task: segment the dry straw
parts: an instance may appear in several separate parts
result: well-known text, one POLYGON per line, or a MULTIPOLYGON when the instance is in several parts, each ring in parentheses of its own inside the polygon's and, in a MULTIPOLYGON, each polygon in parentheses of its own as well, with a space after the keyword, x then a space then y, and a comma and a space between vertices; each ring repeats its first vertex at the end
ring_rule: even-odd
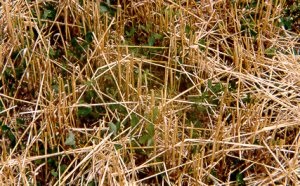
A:
POLYGON ((300 82, 299 35, 280 25, 280 19, 286 6, 285 1, 225 1, 166 0, 138 1, 132 0, 88 1, 6 1, 0 0, 0 86, 0 153, 0 185, 109 185, 279 185, 298 185, 300 176, 299 155, 300 139, 299 120, 300 82))

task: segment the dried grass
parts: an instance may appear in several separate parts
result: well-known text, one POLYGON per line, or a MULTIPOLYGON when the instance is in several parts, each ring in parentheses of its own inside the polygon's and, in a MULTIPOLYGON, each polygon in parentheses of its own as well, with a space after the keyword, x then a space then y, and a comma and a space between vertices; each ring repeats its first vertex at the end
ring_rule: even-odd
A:
POLYGON ((146 1, 120 0, 114 5, 100 7, 100 1, 1 1, 0 12, 0 65, 1 75, 0 100, 1 138, 0 185, 38 185, 42 184, 57 185, 143 185, 150 184, 175 185, 298 185, 300 176, 299 147, 300 58, 292 52, 299 48, 299 35, 276 26, 284 8, 284 1, 261 1, 252 7, 250 1, 198 1, 190 0, 184 1, 158 0, 146 1), (88 34, 92 34, 93 40, 87 48, 77 49, 71 39, 76 38, 78 43, 83 44, 88 34), (116 11, 115 16, 102 12, 110 7, 116 11), (152 46, 147 44, 154 33, 158 34, 152 46), (75 145, 69 145, 70 134, 74 134, 75 145), (53 51, 61 51, 57 57, 53 57, 53 51), (51 18, 51 10, 56 9, 55 17, 51 18), (135 32, 130 37, 130 30, 134 26, 135 32))

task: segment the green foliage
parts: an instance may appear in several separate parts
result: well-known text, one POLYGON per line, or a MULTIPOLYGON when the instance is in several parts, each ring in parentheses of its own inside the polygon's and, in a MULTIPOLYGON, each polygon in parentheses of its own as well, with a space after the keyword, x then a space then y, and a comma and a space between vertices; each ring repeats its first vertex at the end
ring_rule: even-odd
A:
POLYGON ((3 134, 3 136, 8 138, 10 142, 10 147, 13 148, 15 147, 16 143, 16 138, 13 133, 10 127, 6 125, 1 122, 0 121, 1 130, 3 134))
POLYGON ((186 25, 185 28, 185 33, 188 35, 190 35, 192 29, 191 28, 189 25, 186 25))
POLYGON ((59 58, 62 54, 61 50, 60 49, 56 49, 50 48, 49 51, 49 56, 51 59, 55 59, 59 58))
POLYGON ((131 115, 131 126, 132 128, 136 126, 139 122, 139 117, 134 113, 132 114, 131 115))
MULTIPOLYGON (((96 101, 97 97, 97 93, 92 89, 88 90, 87 90, 84 95, 84 101, 88 103, 92 103, 96 101)), ((89 82, 86 84, 88 85, 91 83, 89 82)))
POLYGON ((122 149, 124 147, 120 144, 114 144, 115 149, 118 150, 122 149))
POLYGON ((115 8, 104 2, 101 2, 100 5, 100 13, 107 14, 108 14, 113 17, 113 15, 114 17, 117 11, 115 8))
POLYGON ((284 17, 280 18, 280 26, 282 26, 287 30, 291 30, 292 28, 292 23, 293 21, 291 17, 289 16, 284 17))
POLYGON ((201 39, 198 41, 199 48, 202 52, 203 51, 206 49, 206 40, 205 39, 201 39))
POLYGON ((139 139, 139 143, 146 146, 151 146, 153 143, 153 138, 148 134, 143 134, 139 139))
POLYGON ((16 75, 16 79, 19 80, 21 79, 25 71, 26 67, 26 63, 24 60, 19 66, 15 68, 16 75))
POLYGON ((152 137, 154 136, 155 132, 154 124, 152 123, 148 123, 147 127, 146 125, 146 130, 149 136, 152 137))
POLYGON ((257 29, 256 24, 252 17, 248 17, 250 18, 243 19, 245 18, 241 19, 241 31, 253 37, 256 37, 258 33, 257 29))
MULTIPOLYGON (((78 119, 83 123, 90 122, 96 122, 101 116, 101 114, 105 112, 105 108, 104 107, 100 105, 94 106, 90 106, 90 104, 101 103, 102 103, 102 101, 97 94, 93 89, 89 89, 84 92, 82 99, 78 102, 83 105, 81 105, 78 107, 77 112, 76 114, 78 119)), ((91 83, 92 84, 94 82, 90 82, 87 84, 91 83)))
POLYGON ((126 109, 123 105, 119 104, 113 104, 108 107, 113 111, 116 111, 121 114, 124 115, 128 114, 127 113, 127 110, 126 109))
POLYGON ((53 168, 50 173, 51 173, 51 175, 57 178, 58 176, 58 174, 53 168))
POLYGON ((216 178, 218 178, 218 176, 216 171, 213 167, 213 170, 212 168, 210 174, 216 178))
POLYGON ((93 33, 91 32, 87 32, 85 36, 85 45, 88 45, 92 43, 94 38, 93 33))
POLYGON ((94 180, 90 181, 87 185, 88 186, 94 186, 98 185, 96 181, 94 180))
POLYGON ((163 38, 163 36, 162 35, 157 33, 153 33, 153 35, 152 33, 148 39, 148 45, 150 46, 154 46, 155 42, 158 40, 164 39, 163 38))
MULTIPOLYGON (((3 79, 4 83, 7 87, 9 91, 9 95, 13 95, 16 89, 16 79, 13 75, 13 69, 10 67, 6 68, 6 69, 3 74, 3 79)), ((0 81, 1 83, 2 85, 2 81, 0 81)))
POLYGON ((22 125, 25 124, 25 120, 21 118, 16 118, 16 122, 18 125, 22 125))
POLYGON ((236 176, 236 180, 239 186, 245 186, 246 185, 244 179, 244 175, 242 173, 238 173, 236 176))
POLYGON ((61 164, 58 169, 59 170, 52 169, 50 173, 56 178, 58 178, 59 174, 59 172, 61 176, 65 171, 67 169, 67 165, 63 164, 61 164))
POLYGON ((300 28, 300 1, 291 0, 287 0, 286 2, 286 6, 283 12, 283 14, 281 18, 280 19, 280 25, 278 26, 284 26, 285 29, 295 31, 297 32, 297 29, 299 32, 300 28))
POLYGON ((239 82, 235 79, 231 79, 233 80, 229 80, 228 89, 230 92, 235 92, 237 88, 237 82, 239 82))
POLYGON ((139 143, 143 145, 149 146, 153 145, 154 141, 153 136, 154 138, 155 132, 155 128, 153 123, 147 123, 146 128, 146 130, 139 139, 139 143))
MULTIPOLYGON (((248 10, 246 12, 240 20, 241 30, 245 35, 249 35, 255 38, 256 38, 257 34, 258 34, 257 25, 255 21, 255 17, 257 16, 257 12, 255 10, 257 6, 257 1, 255 0, 250 1, 250 3, 247 3, 245 4, 241 2, 237 5, 242 9, 248 10)), ((235 1, 234 3, 236 3, 235 1)))
MULTIPOLYGON (((192 155, 200 153, 201 146, 197 145, 193 145, 191 150, 191 154, 194 154, 192 155)), ((198 138, 193 136, 194 139, 196 139, 198 138)))
POLYGON ((11 54, 10 58, 15 61, 18 60, 22 59, 21 58, 21 55, 22 49, 18 48, 14 50, 11 54))
POLYGON ((212 81, 210 78, 208 81, 208 86, 209 88, 212 92, 213 93, 217 95, 222 92, 223 92, 224 88, 223 87, 221 82, 220 84, 220 82, 213 85, 212 82, 212 81))
POLYGON ((157 33, 154 29, 154 25, 152 23, 140 24, 135 25, 134 23, 130 23, 130 24, 125 25, 125 39, 126 39, 125 43, 130 44, 137 46, 142 46, 140 47, 133 47, 129 48, 131 52, 132 53, 139 56, 143 56, 148 58, 149 59, 153 58, 155 56, 163 51, 164 50, 158 47, 152 47, 155 46, 161 46, 164 40, 164 36, 163 35, 160 31, 158 32, 157 33))
POLYGON ((74 56, 79 59, 81 59, 81 57, 84 52, 84 47, 79 44, 76 37, 73 37, 71 40, 71 45, 73 49, 74 50, 70 51, 70 54, 74 56))
POLYGON ((142 45, 155 46, 159 44, 163 39, 163 35, 159 33, 153 32, 153 24, 148 23, 144 25, 133 25, 135 24, 125 26, 125 34, 127 39, 130 39, 130 42, 132 42, 136 45, 142 45))
POLYGON ((59 86, 57 82, 53 81, 51 85, 52 91, 54 91, 56 93, 60 92, 59 91, 59 86))
POLYGON ((22 56, 22 52, 24 49, 19 48, 15 50, 11 53, 10 59, 14 61, 14 68, 7 68, 4 75, 5 79, 8 78, 12 79, 9 81, 13 81, 15 82, 16 80, 20 80, 24 73, 26 68, 26 62, 22 56))
POLYGON ((250 93, 249 94, 248 92, 246 97, 242 99, 243 103, 251 103, 252 101, 250 93))
POLYGON ((92 112, 92 108, 87 106, 83 107, 82 105, 82 107, 78 107, 78 109, 77 116, 80 117, 85 117, 89 116, 92 112))
POLYGON ((126 30, 125 32, 126 36, 130 38, 134 36, 136 30, 134 26, 130 27, 129 31, 126 30))
POLYGON ((144 145, 149 146, 153 145, 154 141, 155 131, 155 122, 158 118, 159 114, 159 109, 158 107, 154 107, 151 114, 149 116, 151 122, 147 122, 145 126, 145 130, 141 137, 139 139, 140 144, 144 145))
POLYGON ((100 11, 101 13, 105 13, 109 11, 109 9, 108 5, 102 2, 101 1, 100 7, 100 11))
POLYGON ((154 107, 152 113, 152 119, 151 117, 152 122, 155 122, 159 115, 159 108, 158 107, 154 107))
POLYGON ((116 136, 119 129, 119 126, 116 126, 118 125, 111 122, 107 125, 109 126, 109 131, 111 134, 112 132, 114 136, 116 136))
POLYGON ((65 142, 65 144, 71 146, 75 146, 76 142, 75 141, 75 136, 73 132, 71 131, 70 131, 65 142))
POLYGON ((246 185, 244 179, 244 175, 238 170, 234 171, 234 172, 230 174, 230 181, 236 181, 238 186, 244 186, 246 185))
POLYGON ((47 3, 46 4, 42 10, 42 16, 41 18, 46 20, 50 20, 53 21, 55 19, 56 15, 56 6, 52 5, 54 4, 47 3))
POLYGON ((193 102, 195 102, 194 106, 198 109, 197 110, 202 112, 206 111, 206 107, 201 104, 202 103, 206 103, 206 102, 215 106, 218 106, 220 102, 220 97, 221 97, 224 90, 224 88, 221 82, 213 84, 211 79, 209 79, 207 84, 208 88, 202 94, 198 96, 189 97, 188 99, 193 102))
POLYGON ((83 41, 78 42, 79 39, 76 37, 72 37, 71 42, 71 47, 69 51, 69 55, 73 57, 74 57, 79 60, 83 60, 85 57, 86 52, 87 50, 90 46, 93 40, 93 36, 92 32, 87 32, 87 34, 85 36, 85 40, 83 41))

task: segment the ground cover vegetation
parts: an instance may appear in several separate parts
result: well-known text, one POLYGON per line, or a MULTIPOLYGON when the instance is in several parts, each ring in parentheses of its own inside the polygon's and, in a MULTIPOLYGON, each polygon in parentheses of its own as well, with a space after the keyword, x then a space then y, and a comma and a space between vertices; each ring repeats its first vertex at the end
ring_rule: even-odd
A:
POLYGON ((105 1, 83 0, 65 0, 51 1, 18 0, 10 1, 0 0, 0 153, 0 185, 145 185, 149 184, 162 185, 298 185, 300 176, 299 158, 300 98, 300 34, 299 30, 300 6, 298 1, 286 0, 220 0, 216 1, 176 0, 110 0, 105 1))

